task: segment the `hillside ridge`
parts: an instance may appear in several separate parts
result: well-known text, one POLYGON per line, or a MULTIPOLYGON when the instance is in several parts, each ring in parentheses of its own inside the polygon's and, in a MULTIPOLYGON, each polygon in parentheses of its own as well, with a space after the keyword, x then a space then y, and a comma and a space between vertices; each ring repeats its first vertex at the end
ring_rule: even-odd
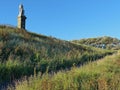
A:
POLYGON ((70 41, 77 44, 84 44, 90 46, 96 47, 97 48, 110 49, 116 50, 120 49, 120 40, 119 39, 108 36, 104 36, 102 37, 90 38, 77 40, 70 41))
POLYGON ((70 69, 73 65, 75 66, 79 66, 91 61, 94 61, 104 57, 107 55, 110 55, 114 53, 114 51, 109 50, 105 50, 92 47, 83 45, 79 45, 72 43, 68 41, 57 39, 55 38, 42 35, 29 32, 23 29, 19 29, 15 27, 7 26, 0 26, 0 84, 4 82, 11 82, 14 80, 19 79, 25 76, 28 76, 39 73, 39 72, 43 74, 43 73, 48 72, 56 72, 60 70, 70 69))

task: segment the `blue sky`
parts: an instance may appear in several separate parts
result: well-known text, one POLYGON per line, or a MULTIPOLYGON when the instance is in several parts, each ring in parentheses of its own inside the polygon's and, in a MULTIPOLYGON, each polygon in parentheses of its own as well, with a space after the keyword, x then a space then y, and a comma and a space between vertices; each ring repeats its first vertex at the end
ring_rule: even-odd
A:
POLYGON ((33 0, 13 0, 15 1, 7 0, 0 0, 0 24, 8 24, 12 25, 17 26, 18 4, 19 5, 21 2, 24 6, 25 12, 26 17, 27 15, 26 27, 28 31, 34 32, 36 33, 54 37, 65 40, 71 40, 84 38, 99 37, 104 36, 108 36, 115 37, 120 39, 120 0, 33 0))

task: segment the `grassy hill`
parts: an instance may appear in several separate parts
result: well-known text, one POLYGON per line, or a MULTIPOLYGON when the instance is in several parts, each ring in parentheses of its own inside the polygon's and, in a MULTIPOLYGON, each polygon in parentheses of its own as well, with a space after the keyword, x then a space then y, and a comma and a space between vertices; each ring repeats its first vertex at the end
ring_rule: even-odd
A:
POLYGON ((102 58, 107 55, 110 55, 114 52, 112 51, 104 50, 86 46, 82 45, 78 45, 64 40, 60 40, 55 38, 42 35, 33 33, 20 29, 8 26, 2 25, 0 27, 0 83, 12 81, 16 79, 18 79, 25 76, 29 76, 39 72, 43 73, 47 71, 49 72, 53 72, 51 71, 57 72, 58 70, 69 69, 74 65, 77 66, 79 66, 89 61, 94 61, 98 59, 102 58))
MULTIPOLYGON (((93 62, 89 62, 89 63, 79 68, 73 67, 72 68, 70 71, 59 71, 58 73, 54 73, 53 75, 47 73, 41 76, 41 74, 39 74, 36 76, 31 77, 28 79, 26 79, 26 78, 21 81, 16 82, 15 88, 17 89, 15 90, 120 90, 120 54, 118 51, 118 53, 111 56, 108 56, 103 59, 101 59, 97 61, 93 62)), ((14 90, 14 87, 9 87, 10 90, 14 90)))
POLYGON ((79 40, 74 40, 71 42, 79 44, 83 44, 95 47, 100 48, 108 49, 112 49, 116 50, 120 49, 120 40, 119 39, 106 36, 102 37, 94 38, 83 39, 79 40))

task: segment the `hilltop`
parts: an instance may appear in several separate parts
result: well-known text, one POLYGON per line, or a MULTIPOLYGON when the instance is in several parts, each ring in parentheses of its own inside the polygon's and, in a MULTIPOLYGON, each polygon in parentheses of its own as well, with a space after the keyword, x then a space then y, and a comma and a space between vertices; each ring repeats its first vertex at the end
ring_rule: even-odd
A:
POLYGON ((20 29, 8 26, 0 26, 0 50, 1 48, 0 55, 0 60, 4 62, 6 60, 14 60, 12 59, 22 60, 20 61, 25 60, 23 61, 34 58, 39 58, 39 59, 43 58, 47 60, 52 60, 54 58, 58 58, 58 59, 62 57, 62 58, 66 58, 66 55, 68 59, 72 57, 76 54, 76 56, 83 54, 84 52, 89 53, 94 52, 92 53, 99 52, 104 52, 105 50, 98 49, 89 47, 82 45, 77 45, 73 43, 63 40, 57 39, 53 37, 50 37, 42 35, 29 32, 23 29, 20 29))
POLYGON ((12 81, 20 78, 25 76, 29 76, 35 74, 36 74, 39 72, 43 73, 47 71, 48 72, 56 72, 59 70, 70 69, 73 65, 75 66, 79 66, 90 61, 94 61, 98 59, 103 58, 104 56, 113 54, 115 52, 108 50, 99 49, 92 47, 83 45, 79 45, 72 43, 68 41, 57 39, 53 37, 50 37, 39 34, 32 33, 27 31, 23 29, 17 29, 19 28, 3 25, 5 26, 1 25, 0 28, 0 83, 12 81))
POLYGON ((89 46, 98 47, 96 48, 110 49, 116 50, 120 49, 120 40, 119 39, 106 36, 102 37, 94 38, 83 39, 79 40, 76 40, 70 41, 77 44, 84 44, 89 46))
POLYGON ((30 60, 36 58, 40 59, 44 58, 46 60, 52 60, 54 58, 61 59, 62 56, 62 58, 66 58, 68 59, 74 57, 75 53, 77 58, 78 54, 79 55, 83 54, 84 52, 89 53, 93 52, 93 53, 101 51, 104 52, 104 50, 98 49, 100 50, 95 50, 97 49, 89 47, 82 45, 77 45, 73 43, 63 40, 57 39, 55 38, 42 35, 29 32, 23 29, 20 29, 8 26, 0 26, 0 60, 4 62, 6 60, 22 60, 20 61, 30 60))

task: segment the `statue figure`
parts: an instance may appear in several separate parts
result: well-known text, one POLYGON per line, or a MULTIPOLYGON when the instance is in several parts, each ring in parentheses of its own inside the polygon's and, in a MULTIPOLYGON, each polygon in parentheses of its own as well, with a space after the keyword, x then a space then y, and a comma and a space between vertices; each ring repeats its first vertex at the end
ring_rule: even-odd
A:
POLYGON ((22 4, 20 4, 19 7, 19 16, 24 16, 24 9, 22 4))
POLYGON ((24 9, 22 3, 21 5, 20 3, 19 8, 18 21, 18 28, 20 28, 25 29, 26 21, 26 16, 24 14, 24 9))

